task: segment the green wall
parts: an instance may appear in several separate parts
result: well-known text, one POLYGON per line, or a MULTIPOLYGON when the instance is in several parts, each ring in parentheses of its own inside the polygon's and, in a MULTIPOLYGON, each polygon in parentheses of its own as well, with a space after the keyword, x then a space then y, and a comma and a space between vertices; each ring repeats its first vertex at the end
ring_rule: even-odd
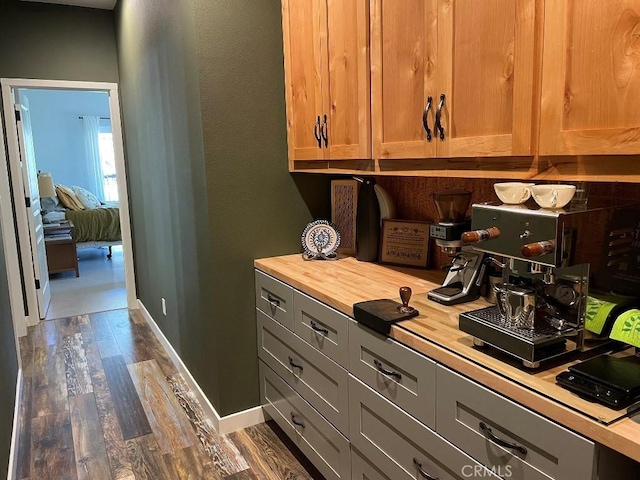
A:
POLYGON ((117 82, 118 78, 113 11, 26 2, 17 0, 0 0, 0 77, 117 82))
MULTIPOLYGON (((18 375, 18 362, 10 303, 2 236, 0 234, 0 333, 0 380, 0 426, 0 472, 7 472, 8 466, 15 401, 16 384, 18 375)), ((5 476, 0 473, 0 477, 5 476)))
POLYGON ((128 163, 139 296, 220 414, 227 415, 259 404, 257 369, 253 258, 300 252, 300 232, 315 217, 327 215, 329 208, 329 184, 325 176, 292 177, 287 170, 280 1, 159 0, 149 3, 121 0, 116 11, 121 88, 128 163), (164 318, 159 307, 162 295, 168 300, 168 315, 164 318))

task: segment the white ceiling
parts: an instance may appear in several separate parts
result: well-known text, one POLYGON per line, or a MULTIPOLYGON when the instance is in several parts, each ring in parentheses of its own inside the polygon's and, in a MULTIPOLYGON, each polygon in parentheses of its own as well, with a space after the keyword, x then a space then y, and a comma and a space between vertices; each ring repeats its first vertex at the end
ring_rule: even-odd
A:
POLYGON ((95 8, 112 10, 115 6, 117 0, 22 0, 27 1, 42 3, 47 3, 67 5, 83 7, 95 8))

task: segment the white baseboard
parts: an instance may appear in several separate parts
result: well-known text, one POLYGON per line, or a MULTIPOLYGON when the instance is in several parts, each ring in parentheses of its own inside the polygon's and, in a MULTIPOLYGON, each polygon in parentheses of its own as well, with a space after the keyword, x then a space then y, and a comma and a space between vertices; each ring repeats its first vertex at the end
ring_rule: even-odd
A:
POLYGON ((23 373, 22 369, 19 369, 16 385, 15 401, 13 423, 9 458, 7 480, 15 480, 17 477, 18 448, 20 439, 20 405, 22 404, 23 384, 23 373))
POLYGON ((201 405, 205 413, 212 419, 214 426, 219 434, 223 435, 264 422, 265 419, 262 407, 259 406, 229 415, 221 417, 210 402, 177 353, 158 326, 140 299, 138 299, 139 310, 143 317, 147 322, 159 341, 165 349, 176 367, 183 377, 188 386, 193 392, 201 405))

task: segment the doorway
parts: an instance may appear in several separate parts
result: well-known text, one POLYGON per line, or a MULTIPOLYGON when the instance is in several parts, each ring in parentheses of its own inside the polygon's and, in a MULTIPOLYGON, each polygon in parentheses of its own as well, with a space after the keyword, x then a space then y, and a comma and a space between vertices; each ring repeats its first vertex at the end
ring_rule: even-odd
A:
MULTIPOLYGON (((12 309, 17 335, 25 334, 27 326, 34 325, 47 316, 47 295, 51 287, 45 251, 44 233, 48 232, 46 250, 55 245, 56 259, 63 258, 65 238, 75 238, 69 255, 72 264, 78 255, 87 256, 83 250, 76 250, 75 239, 82 240, 77 246, 99 247, 121 244, 114 252, 115 263, 119 260, 123 268, 127 308, 137 309, 125 165, 117 86, 111 83, 13 79, 1 79, 4 116, 3 132, 7 142, 8 162, 0 162, 0 198, 11 198, 11 202, 3 201, 0 207, 0 224, 2 228, 5 253, 12 261, 7 263, 12 309), (97 140, 95 150, 104 149, 105 136, 112 141, 112 157, 110 165, 93 165, 100 171, 100 175, 81 175, 83 169, 72 165, 66 170, 49 162, 39 166, 33 146, 33 130, 30 125, 35 109, 28 96, 36 98, 45 90, 58 94, 58 98, 74 93, 103 97, 106 110, 96 116, 94 111, 76 112, 75 122, 87 124, 82 128, 91 128, 94 117, 102 145, 97 140), (60 217, 47 216, 51 211, 50 203, 43 212, 42 203, 53 198, 40 198, 39 188, 46 192, 46 180, 53 184, 51 170, 57 168, 58 182, 62 176, 67 183, 82 184, 89 188, 77 187, 81 190, 96 190, 101 198, 95 210, 79 212, 68 211, 60 217), (119 220, 118 242, 115 237, 102 237, 85 231, 83 225, 95 221, 84 218, 97 214, 104 216, 108 209, 112 226, 119 220), (107 198, 117 199, 118 205, 102 205, 107 198), (66 228, 71 218, 78 224, 72 230, 66 228), (59 236, 53 239, 52 232, 59 236)), ((66 195, 56 187, 57 199, 66 195)), ((82 295, 82 289, 76 289, 76 295, 82 295)), ((83 203, 86 199, 76 190, 83 203)), ((78 311, 73 314, 91 313, 78 311)))

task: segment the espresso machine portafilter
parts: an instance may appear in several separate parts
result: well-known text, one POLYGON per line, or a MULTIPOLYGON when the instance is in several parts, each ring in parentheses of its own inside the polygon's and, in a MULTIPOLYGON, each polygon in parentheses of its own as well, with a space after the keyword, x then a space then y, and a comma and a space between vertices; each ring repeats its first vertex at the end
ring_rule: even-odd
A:
MULTIPOLYGON (((627 246, 633 230, 638 227, 639 207, 637 202, 592 197, 587 205, 573 211, 569 205, 564 209, 542 209, 486 203, 472 205, 472 228, 461 236, 463 244, 483 253, 502 266, 502 283, 495 286, 498 305, 459 314, 459 328, 473 336, 475 346, 490 345, 520 359, 526 367, 537 368, 541 362, 577 350, 583 351, 600 345, 607 340, 591 334, 585 328, 585 313, 590 287, 605 291, 612 291, 617 266, 625 264, 620 258, 626 252, 615 245, 627 246)), ((636 286, 640 284, 640 275, 637 275, 636 286)), ((626 254, 631 255, 631 248, 627 248, 626 254)))

